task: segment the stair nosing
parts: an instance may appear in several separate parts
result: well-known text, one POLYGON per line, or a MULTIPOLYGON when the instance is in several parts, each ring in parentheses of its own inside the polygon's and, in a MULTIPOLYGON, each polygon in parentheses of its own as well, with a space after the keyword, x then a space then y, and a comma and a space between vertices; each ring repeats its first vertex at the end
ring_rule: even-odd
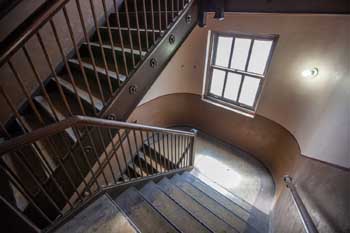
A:
MULTIPOLYGON (((247 219, 247 221, 243 219, 238 215, 219 202, 214 199, 201 190, 196 187, 186 180, 187 179, 177 174, 175 174, 175 175, 173 178, 176 183, 176 179, 180 182, 184 182, 186 183, 205 196, 210 199, 219 206, 223 208, 227 211, 233 215, 245 224, 249 226, 251 228, 253 228, 256 233, 259 232, 257 228, 249 223, 247 219)), ((185 191, 180 187, 176 184, 174 184, 182 190, 187 193, 186 191, 185 191)), ((228 224, 234 227, 233 225, 223 220, 224 221, 228 224)))
MULTIPOLYGON (((238 233, 238 231, 225 221, 221 218, 219 217, 206 207, 204 206, 196 200, 190 195, 185 192, 172 182, 171 181, 170 179, 164 178, 162 179, 165 180, 175 187, 188 197, 195 203, 202 207, 206 210, 211 214, 215 216, 221 221, 231 228, 236 232, 238 233)), ((169 197, 175 201, 181 206, 185 209, 187 209, 184 207, 179 203, 168 195, 164 189, 164 193, 166 193, 169 197)), ((208 228, 210 228, 209 225, 208 228)), ((213 229, 212 231, 214 231, 213 229)))
MULTIPOLYGON (((93 65, 90 63, 85 61, 81 61, 83 67, 92 71, 94 71, 93 65)), ((97 72, 103 75, 107 76, 105 69, 97 65, 96 66, 96 72, 97 72)), ((114 71, 108 70, 108 76, 118 81, 118 76, 114 71)), ((125 82, 127 78, 124 74, 119 73, 119 79, 121 82, 125 82)), ((69 59, 69 62, 74 64, 75 65, 79 65, 79 61, 76 59, 73 58, 69 59)))
MULTIPOLYGON (((191 197, 194 202, 195 200, 195 202, 203 207, 214 215, 229 226, 236 232, 239 233, 239 232, 236 228, 236 227, 229 223, 221 217, 217 215, 210 209, 206 206, 205 206, 194 198, 194 197, 185 191, 180 187, 179 186, 179 185, 175 183, 178 181, 174 180, 179 177, 176 177, 176 175, 169 180, 171 183, 187 195, 191 197)), ((215 201, 214 199, 213 201, 215 201)))
MULTIPOLYGON (((204 227, 209 231, 214 233, 214 231, 208 226, 206 224, 196 217, 189 211, 185 208, 179 203, 169 195, 163 190, 161 188, 158 184, 152 181, 149 181, 154 184, 156 189, 160 191, 162 193, 177 205, 183 210, 196 220, 200 224, 204 227)), ((147 185, 146 183, 145 187, 147 185)))
MULTIPOLYGON (((102 48, 112 50, 119 52, 123 52, 123 49, 120 47, 115 45, 112 47, 111 45, 107 44, 102 44, 102 48)), ((134 50, 134 55, 140 55, 140 53, 139 49, 133 49, 124 47, 124 51, 125 53, 129 53, 131 54, 134 50)), ((88 42, 90 43, 85 42, 81 43, 85 46, 88 46, 88 44, 92 45, 90 46, 101 47, 99 43, 93 42, 88 42)), ((142 50, 141 52, 141 56, 145 56, 147 53, 147 52, 142 50)))

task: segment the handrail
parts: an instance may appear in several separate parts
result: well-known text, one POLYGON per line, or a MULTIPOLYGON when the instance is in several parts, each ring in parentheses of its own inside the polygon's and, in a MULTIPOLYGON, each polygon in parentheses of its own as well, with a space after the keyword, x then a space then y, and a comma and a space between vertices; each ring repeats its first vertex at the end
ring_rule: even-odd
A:
POLYGON ((68 118, 64 120, 33 131, 27 134, 22 135, 11 139, 0 144, 0 155, 7 153, 23 145, 29 144, 46 137, 52 136, 58 133, 63 131, 68 128, 75 127, 96 126, 94 127, 110 128, 117 129, 121 128, 125 129, 129 129, 158 132, 161 133, 166 133, 176 135, 195 137, 196 133, 192 132, 177 130, 145 125, 133 123, 123 122, 98 118, 85 116, 76 115, 68 118))
POLYGON ((27 41, 47 22, 61 9, 62 9, 69 0, 53 0, 51 1, 47 1, 43 4, 36 10, 32 14, 1 42, 0 55, 0 67, 17 51, 21 48, 23 44, 27 41))
POLYGON ((303 202, 299 195, 297 190, 293 182, 293 178, 288 175, 287 175, 285 176, 284 177, 284 181, 286 185, 286 187, 290 189, 292 196, 292 197, 297 208, 303 224, 304 228, 307 233, 318 233, 318 231, 312 219, 303 202))

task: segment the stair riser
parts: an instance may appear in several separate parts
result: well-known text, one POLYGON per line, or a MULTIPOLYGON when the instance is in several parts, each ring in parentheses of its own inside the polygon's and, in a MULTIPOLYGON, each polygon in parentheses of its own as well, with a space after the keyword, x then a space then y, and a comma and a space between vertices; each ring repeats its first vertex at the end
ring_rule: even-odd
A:
MULTIPOLYGON (((98 76, 101 86, 102 90, 105 90, 103 94, 105 98, 110 96, 110 93, 106 90, 109 90, 108 82, 108 78, 111 82, 113 90, 116 90, 118 87, 118 81, 115 79, 105 75, 105 73, 98 72, 98 76)), ((97 82, 95 72, 93 68, 92 67, 90 68, 84 67, 84 70, 86 75, 89 80, 89 84, 90 86, 94 85, 98 86, 97 82)), ((80 72, 80 68, 79 64, 74 63, 70 63, 71 68, 76 70, 80 72)), ((99 94, 98 97, 100 97, 100 93, 97 94, 99 94)))
MULTIPOLYGON (((159 30, 159 28, 162 30, 166 29, 167 27, 165 19, 166 19, 166 15, 165 12, 160 12, 161 18, 161 27, 160 27, 159 22, 159 13, 154 11, 153 16, 153 17, 152 16, 151 12, 147 12, 146 14, 146 18, 147 24, 145 24, 145 21, 144 14, 138 13, 138 18, 139 28, 145 29, 146 25, 148 30, 149 29, 153 30, 159 30), (153 23, 152 25, 152 19, 153 18, 153 23), (153 26, 151 26, 154 25, 154 29, 153 26)), ((137 14, 129 12, 129 22, 130 28, 137 28, 136 15, 137 14)), ((127 14, 125 13, 120 13, 119 15, 120 23, 121 27, 128 27, 127 20, 127 14)), ((118 26, 115 14, 111 14, 110 18, 110 22, 112 26, 118 26)), ((169 11, 167 14, 168 22, 168 26, 172 21, 172 15, 169 11)))
MULTIPOLYGON (((107 63, 114 64, 113 51, 111 48, 108 48, 104 47, 103 49, 107 63)), ((97 59, 103 59, 102 52, 101 48, 98 46, 91 46, 92 52, 96 60, 97 59)), ((118 64, 123 65, 124 65, 123 55, 122 51, 118 50, 114 50, 115 56, 118 64)), ((133 56, 131 52, 125 52, 126 62, 128 67, 131 68, 133 64, 132 60, 132 56, 133 56)), ((87 57, 91 56, 89 55, 88 46, 84 43, 81 47, 80 52, 81 50, 81 56, 87 57)), ((140 58, 139 53, 135 50, 134 51, 134 55, 135 63, 136 65, 138 61, 139 63, 140 58)))
MULTIPOLYGON (((150 48, 153 43, 153 34, 151 31, 147 32, 148 44, 148 48, 147 47, 146 36, 146 32, 142 31, 140 31, 140 38, 141 46, 142 50, 146 51, 149 48, 150 48)), ((131 48, 131 45, 128 30, 121 30, 122 37, 123 43, 125 48, 131 48)), ((111 32, 113 40, 114 45, 117 46, 121 47, 121 42, 118 29, 111 29, 111 32)), ((133 30, 130 31, 133 47, 133 48, 138 50, 139 48, 139 44, 138 35, 137 31, 133 30)), ((101 28, 100 31, 103 43, 110 44, 110 40, 109 33, 107 28, 101 28)), ((159 37, 159 33, 155 32, 156 39, 160 38, 159 37)), ((98 41, 98 39, 96 35, 95 35, 93 39, 94 41, 98 41)))

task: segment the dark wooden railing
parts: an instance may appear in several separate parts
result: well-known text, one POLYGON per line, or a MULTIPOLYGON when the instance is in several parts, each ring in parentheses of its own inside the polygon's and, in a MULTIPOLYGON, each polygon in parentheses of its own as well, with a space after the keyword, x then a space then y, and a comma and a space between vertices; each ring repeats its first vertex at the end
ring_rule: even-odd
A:
POLYGON ((40 229, 50 226, 72 211, 101 190, 126 182, 132 182, 150 176, 193 166, 193 149, 195 133, 169 129, 83 116, 75 116, 4 142, 0 146, 0 154, 3 159, 0 165, 0 173, 9 183, 3 186, 0 197, 12 209, 26 222, 40 229), (46 143, 57 142, 57 139, 64 138, 67 129, 72 130, 77 136, 79 153, 61 154, 62 150, 57 143, 52 144, 51 157, 60 165, 54 168, 48 157, 49 151, 39 151, 34 155, 39 163, 33 163, 34 159, 31 155, 27 154, 28 148, 37 148, 46 143), (90 141, 87 143, 80 140, 78 134, 89 134, 89 130, 94 129, 100 132, 100 138, 89 135, 90 141), (105 149, 102 155, 95 153, 102 145, 105 149))
POLYGON ((176 21, 191 1, 187 0, 112 0, 84 1, 82 6, 81 0, 55 0, 47 1, 1 43, 0 54, 0 70, 8 70, 13 78, 10 90, 1 85, 0 94, 10 111, 6 120, 1 122, 4 127, 10 119, 16 119, 23 127, 22 116, 26 110, 31 111, 43 127, 47 122, 42 115, 41 106, 46 105, 46 111, 53 115, 50 120, 57 121, 75 114, 93 116, 99 116, 126 83, 132 74, 176 21), (27 44, 31 41, 36 41, 38 49, 33 52, 27 44), (38 64, 36 60, 40 54, 44 59, 44 63, 38 64), (59 15, 63 17, 59 25, 54 18, 59 15), (29 67, 31 74, 22 72, 23 67, 29 67), (19 62, 14 56, 18 54, 24 55, 19 62), (62 105, 61 112, 56 108, 56 101, 62 105), (89 26, 86 19, 88 15, 91 19, 89 26), (71 11, 77 12, 77 16, 72 16, 71 11), (56 49, 55 60, 51 57, 56 49), (51 39, 46 34, 49 30, 51 39), (68 34, 61 35, 62 30, 68 34), (56 61, 58 56, 62 62, 56 61), (68 13, 67 5, 71 6, 68 13), (67 42, 71 48, 67 49, 67 42), (22 97, 19 102, 18 96, 22 97), (47 73, 42 71, 47 69, 47 73), (33 79, 29 80, 30 75, 33 79))

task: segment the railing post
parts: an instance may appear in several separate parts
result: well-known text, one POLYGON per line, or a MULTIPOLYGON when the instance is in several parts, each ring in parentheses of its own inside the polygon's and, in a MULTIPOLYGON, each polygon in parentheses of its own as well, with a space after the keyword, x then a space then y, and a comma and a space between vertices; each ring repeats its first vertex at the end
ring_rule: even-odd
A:
POLYGON ((312 219, 303 202, 299 195, 295 186, 294 185, 292 177, 288 176, 290 175, 285 175, 287 176, 284 176, 284 181, 286 185, 287 188, 290 189, 292 196, 294 202, 297 208, 299 214, 301 218, 304 228, 307 233, 318 233, 318 231, 312 219))
POLYGON ((191 142, 190 157, 190 166, 194 166, 195 154, 195 143, 198 131, 195 129, 191 129, 191 131, 195 134, 194 137, 191 137, 191 141, 190 144, 191 142))

